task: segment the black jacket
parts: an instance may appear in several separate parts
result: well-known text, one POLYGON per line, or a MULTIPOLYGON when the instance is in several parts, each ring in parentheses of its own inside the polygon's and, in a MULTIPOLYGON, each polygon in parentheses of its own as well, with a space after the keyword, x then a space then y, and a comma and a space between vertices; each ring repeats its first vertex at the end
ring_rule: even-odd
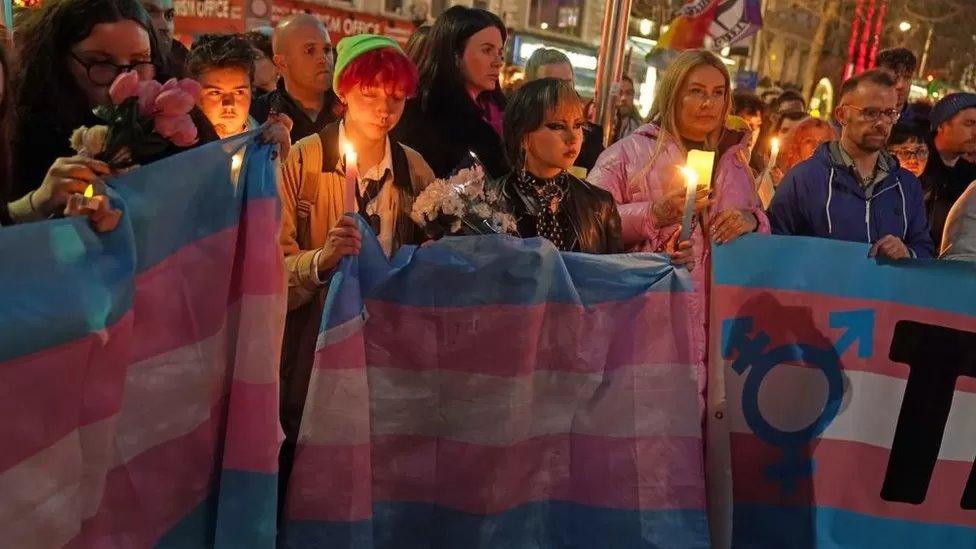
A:
POLYGON ((312 120, 305 112, 297 101, 285 89, 284 79, 279 79, 277 89, 253 100, 250 109, 250 114, 258 123, 263 124, 271 112, 285 114, 290 117, 294 124, 290 136, 293 143, 305 137, 319 133, 327 126, 338 120, 342 115, 342 106, 334 92, 330 89, 326 94, 325 102, 316 120, 312 120))
POLYGON ((942 241, 944 228, 949 211, 965 190, 976 178, 976 165, 961 159, 951 168, 945 165, 934 144, 930 142, 930 157, 925 170, 920 178, 925 198, 925 204, 931 231, 932 240, 938 248, 938 243, 942 241))
POLYGON ((471 101, 462 102, 431 94, 425 109, 420 98, 416 97, 407 102, 402 118, 391 133, 391 138, 412 148, 421 154, 428 163, 438 178, 445 178, 461 167, 468 167, 471 163, 470 152, 474 152, 482 163, 489 178, 498 178, 509 172, 509 166, 505 156, 501 138, 489 124, 483 120, 477 106, 471 101))
MULTIPOLYGON (((563 203, 575 237, 571 249, 563 250, 597 254, 618 253, 622 252, 621 237, 621 221, 612 195, 608 192, 570 175, 566 174, 569 179, 568 191, 563 203)), ((526 223, 527 218, 534 217, 541 207, 534 200, 521 192, 515 183, 516 174, 511 174, 489 182, 488 188, 500 192, 503 210, 513 215, 518 223, 521 238, 529 238, 537 236, 534 231, 534 223, 526 223)))

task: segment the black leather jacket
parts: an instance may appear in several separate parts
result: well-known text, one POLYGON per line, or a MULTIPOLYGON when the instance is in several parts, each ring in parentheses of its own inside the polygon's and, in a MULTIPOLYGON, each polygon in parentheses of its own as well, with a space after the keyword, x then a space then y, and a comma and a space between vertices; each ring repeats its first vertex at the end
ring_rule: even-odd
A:
MULTIPOLYGON (((586 182, 567 174, 569 181, 568 192, 562 203, 575 235, 575 244, 570 251, 601 254, 622 252, 621 239, 621 223, 616 205, 611 194, 586 182)), ((523 194, 515 184, 516 175, 512 173, 504 177, 488 182, 488 189, 496 189, 500 194, 502 202, 501 208, 515 217, 517 221, 527 216, 533 216, 541 209, 534 199, 523 194)), ((521 234, 526 238, 536 236, 535 234, 521 234)))

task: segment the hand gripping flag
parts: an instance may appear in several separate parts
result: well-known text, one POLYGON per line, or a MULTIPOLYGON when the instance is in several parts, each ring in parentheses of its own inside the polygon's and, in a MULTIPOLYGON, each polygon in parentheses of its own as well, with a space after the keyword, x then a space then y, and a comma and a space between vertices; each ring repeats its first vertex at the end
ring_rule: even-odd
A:
POLYGON ((695 369, 690 358, 688 298, 691 278, 654 254, 607 256, 559 253, 548 241, 498 236, 447 238, 427 247, 402 249, 389 263, 362 220, 363 253, 344 261, 329 290, 287 498, 282 539, 286 547, 358 548, 629 547, 708 548, 700 413, 695 369))
POLYGON ((85 218, 60 219, 0 229, 6 267, 0 273, 0 523, 4 546, 21 548, 78 547, 274 547, 276 476, 279 443, 277 370, 284 311, 283 265, 276 235, 278 228, 275 177, 269 147, 248 146, 238 173, 230 164, 253 136, 244 136, 186 152, 109 181, 109 196, 125 214, 114 232, 94 234, 85 218))

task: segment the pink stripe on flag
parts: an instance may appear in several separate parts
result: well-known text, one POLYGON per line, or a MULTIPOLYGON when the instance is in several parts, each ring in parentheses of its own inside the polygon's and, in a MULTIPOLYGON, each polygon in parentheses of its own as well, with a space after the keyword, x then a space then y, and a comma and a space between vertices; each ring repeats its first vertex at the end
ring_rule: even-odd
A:
MULTIPOLYGON (((868 359, 859 358, 855 344, 842 355, 842 365, 845 370, 864 371, 904 379, 908 377, 909 369, 907 365, 893 362, 887 358, 897 321, 910 320, 962 330, 972 330, 973 317, 896 303, 865 299, 846 298, 805 292, 722 286, 714 293, 721 298, 714 300, 718 319, 753 317, 755 329, 764 331, 771 339, 770 348, 790 342, 798 341, 828 348, 842 337, 844 328, 830 328, 829 314, 833 312, 873 309, 875 317, 874 342, 874 356, 868 359)), ((956 389, 967 392, 976 392, 976 379, 960 377, 956 389)))
MULTIPOLYGON (((376 502, 397 501, 430 502, 473 514, 491 514, 505 511, 528 502, 552 500, 574 502, 594 507, 641 510, 685 509, 704 510, 705 492, 701 440, 689 437, 651 437, 634 439, 576 435, 540 436, 508 447, 493 447, 419 436, 374 437, 372 458, 373 498, 376 502)), ((365 446, 302 446, 299 454, 307 469, 292 477, 291 488, 300 487, 302 495, 319 494, 318 498, 290 496, 289 517, 294 520, 347 521, 369 517, 369 453, 365 446)))
POLYGON ((231 388, 229 410, 225 435, 226 445, 223 458, 223 468, 247 471, 274 473, 278 471, 278 459, 279 449, 283 436, 278 418, 279 410, 279 392, 277 383, 255 384, 238 381, 234 381, 231 388))
POLYGON ((368 519, 372 515, 371 454, 370 444, 352 445, 310 446, 300 444, 296 451, 294 468, 289 479, 285 515, 290 520, 323 520, 349 522, 368 519))
MULTIPOLYGON (((422 308, 377 301, 367 301, 369 319, 366 327, 367 353, 369 366, 393 367, 417 370, 448 369, 501 376, 517 376, 539 369, 579 372, 601 372, 632 364, 646 364, 651 356, 655 363, 690 364, 690 336, 686 323, 692 294, 659 292, 650 292, 632 300, 603 303, 590 307, 551 303, 531 305, 497 305, 457 308, 422 308), (599 340, 609 343, 595 345, 599 340)), ((320 367, 344 367, 344 362, 327 360, 320 367)))
MULTIPOLYGON (((137 276, 133 311, 152 311, 152 315, 136 314, 134 340, 139 343, 132 360, 138 361, 206 338, 216 333, 222 326, 229 305, 238 301, 245 295, 267 295, 280 294, 284 291, 282 270, 266 265, 258 267, 252 264, 250 270, 243 267, 244 257, 237 257, 238 245, 245 245, 244 240, 238 240, 238 227, 233 227, 187 245, 147 271, 137 276), (230 277, 214 275, 235 272, 234 281, 230 277), (241 276, 240 270, 252 271, 241 276)), ((252 230, 247 237, 256 241, 245 244, 258 249, 266 247, 267 235, 255 235, 252 230)), ((255 209, 264 216, 273 215, 274 201, 260 201, 255 209)))
POLYGON ((0 414, 5 419, 0 424, 0 471, 4 471, 55 443, 81 426, 110 417, 118 412, 122 402, 128 351, 131 340, 133 314, 128 313, 105 331, 8 361, 0 365, 0 414))
POLYGON ((747 434, 732 434, 732 459, 735 501, 790 506, 817 506, 837 508, 878 517, 909 521, 976 527, 976 513, 960 508, 960 501, 973 463, 942 460, 937 462, 930 482, 926 500, 920 505, 883 501, 880 496, 888 464, 889 449, 859 443, 820 439, 811 453, 816 462, 816 475, 799 480, 795 494, 783 494, 779 481, 772 481, 762 473, 768 465, 781 462, 783 456, 781 450, 747 434))
POLYGON ((223 424, 222 409, 227 401, 220 401, 213 409, 211 417, 188 434, 156 446, 109 472, 106 479, 105 491, 97 514, 85 523, 83 531, 66 547, 79 549, 93 547, 150 547, 212 492, 217 472, 215 453, 220 441, 220 430, 223 424))

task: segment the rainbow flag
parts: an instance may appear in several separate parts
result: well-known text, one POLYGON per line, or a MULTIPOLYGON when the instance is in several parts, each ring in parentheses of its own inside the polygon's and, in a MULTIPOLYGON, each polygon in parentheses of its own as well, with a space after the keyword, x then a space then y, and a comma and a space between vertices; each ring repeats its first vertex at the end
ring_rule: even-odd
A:
POLYGON ((278 215, 274 169, 268 147, 248 146, 250 135, 185 152, 109 181, 109 194, 124 213, 120 227, 107 234, 93 233, 85 219, 61 219, 0 229, 0 241, 7 267, 0 272, 0 468, 0 525, 4 546, 21 549, 60 547, 273 547, 275 542, 276 477, 279 442, 277 369, 285 302, 282 257, 277 241, 278 215), (230 165, 244 153, 239 172, 230 165))
POLYGON ((284 547, 372 548, 487 547, 708 547, 701 419, 696 374, 690 355, 689 275, 656 255, 599 256, 558 252, 548 241, 497 236, 448 238, 426 247, 403 249, 389 262, 360 219, 365 238, 361 256, 345 260, 331 282, 286 502, 282 539, 284 547))
POLYGON ((701 49, 720 50, 752 35, 762 27, 762 16, 760 0, 688 0, 671 23, 668 30, 658 41, 658 48, 678 50, 701 49))
POLYGON ((714 257, 714 320, 721 329, 721 344, 712 366, 724 375, 726 399, 709 417, 723 411, 731 438, 729 453, 731 459, 732 547, 869 548, 976 547, 976 476, 972 475, 976 446, 976 294, 976 264, 927 261, 877 261, 867 259, 867 245, 796 237, 750 237, 716 249, 714 257))

